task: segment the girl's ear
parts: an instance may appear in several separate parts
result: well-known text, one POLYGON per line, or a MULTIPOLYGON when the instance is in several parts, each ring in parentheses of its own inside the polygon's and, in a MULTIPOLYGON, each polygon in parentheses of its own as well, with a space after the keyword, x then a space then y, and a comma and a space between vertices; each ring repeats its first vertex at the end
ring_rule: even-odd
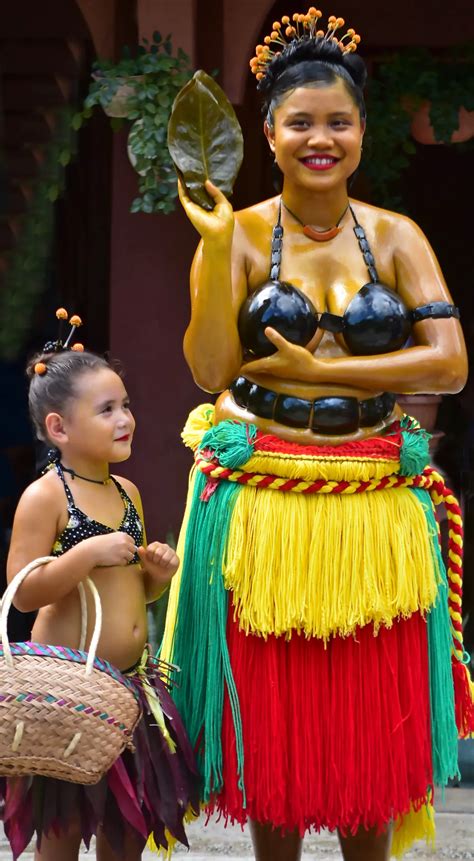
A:
POLYGON ((63 418, 60 414, 52 412, 48 414, 45 419, 45 426, 47 437, 56 447, 60 448, 61 445, 68 442, 68 436, 64 428, 64 423, 63 418))
POLYGON ((266 119, 264 122, 264 133, 266 137, 270 147, 271 152, 274 153, 275 151, 275 147, 274 130, 268 123, 266 119))

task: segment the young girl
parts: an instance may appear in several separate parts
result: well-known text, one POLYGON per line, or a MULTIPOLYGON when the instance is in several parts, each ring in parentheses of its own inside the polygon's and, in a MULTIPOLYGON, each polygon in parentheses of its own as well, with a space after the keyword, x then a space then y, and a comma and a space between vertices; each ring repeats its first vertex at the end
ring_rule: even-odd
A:
MULTIPOLYGON (((30 573, 17 592, 15 604, 22 611, 39 610, 32 632, 33 641, 77 648, 80 636, 80 602, 77 584, 91 576, 100 592, 104 623, 96 654, 130 675, 139 688, 144 714, 134 735, 135 755, 126 750, 105 777, 95 786, 82 786, 39 776, 6 781, 4 823, 15 860, 37 832, 36 858, 45 861, 71 861, 77 859, 82 838, 88 846, 92 833, 97 835, 97 857, 103 861, 140 859, 148 835, 153 833, 156 844, 166 845, 165 828, 176 838, 186 843, 182 819, 190 806, 196 810, 194 761, 190 746, 163 682, 156 675, 152 683, 166 716, 167 727, 177 747, 173 754, 152 717, 140 681, 146 666, 148 678, 153 665, 143 658, 147 635, 146 604, 161 596, 179 565, 174 549, 157 541, 146 544, 139 491, 129 480, 110 475, 109 465, 123 462, 130 457, 135 422, 122 378, 104 359, 89 352, 72 350, 37 355, 28 366, 30 412, 38 437, 58 449, 57 459, 43 476, 29 486, 21 498, 15 516, 7 569, 8 581, 31 560, 50 554, 58 558, 30 573)), ((87 649, 95 619, 91 600, 88 614, 87 649)))

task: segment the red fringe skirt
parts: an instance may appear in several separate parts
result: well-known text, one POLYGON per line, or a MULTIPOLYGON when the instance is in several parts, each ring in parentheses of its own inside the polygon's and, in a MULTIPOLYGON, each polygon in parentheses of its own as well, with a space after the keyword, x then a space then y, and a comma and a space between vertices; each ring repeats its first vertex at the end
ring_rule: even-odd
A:
POLYGON ((356 833, 359 827, 383 829, 394 817, 425 805, 433 784, 430 729, 429 675, 426 621, 419 613, 395 622, 390 629, 382 627, 375 637, 371 624, 359 629, 353 637, 333 637, 325 646, 322 640, 295 634, 289 639, 248 635, 239 630, 231 606, 227 627, 228 647, 241 710, 245 756, 244 769, 246 804, 238 787, 235 735, 228 697, 224 705, 222 738, 224 788, 210 807, 243 824, 248 818, 289 831, 338 827, 343 834, 356 833))

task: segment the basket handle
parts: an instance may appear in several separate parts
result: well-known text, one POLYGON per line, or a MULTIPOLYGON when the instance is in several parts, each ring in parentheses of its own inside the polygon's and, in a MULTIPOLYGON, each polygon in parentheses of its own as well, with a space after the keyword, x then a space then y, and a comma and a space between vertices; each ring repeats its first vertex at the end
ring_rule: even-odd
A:
MULTIPOLYGON (((0 602, 0 639, 3 644, 4 657, 8 667, 13 667, 13 660, 7 630, 8 614, 15 595, 23 580, 36 568, 55 560, 56 557, 47 556, 36 558, 15 575, 5 591, 0 602)), ((102 610, 100 598, 97 588, 90 577, 86 577, 85 580, 94 598, 95 612, 95 622, 86 663, 85 675, 90 675, 96 655, 96 651, 102 628, 102 610)), ((82 581, 78 585, 80 591, 81 607, 81 638, 79 646, 80 650, 84 649, 87 625, 87 610, 84 587, 82 581)))

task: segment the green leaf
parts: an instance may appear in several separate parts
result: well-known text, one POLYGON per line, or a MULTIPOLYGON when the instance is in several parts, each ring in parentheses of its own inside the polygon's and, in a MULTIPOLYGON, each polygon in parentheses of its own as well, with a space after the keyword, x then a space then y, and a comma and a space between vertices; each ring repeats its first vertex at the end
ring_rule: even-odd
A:
POLYGON ((86 110, 90 110, 99 103, 98 93, 94 92, 89 94, 85 99, 84 106, 86 110))
POLYGON ((59 161, 62 166, 66 166, 70 163, 71 159, 71 152, 68 150, 63 150, 59 155, 59 161))
POLYGON ((211 210, 214 204, 204 188, 205 179, 209 179, 226 195, 230 196, 242 161, 243 153, 243 139, 241 129, 232 106, 218 84, 200 69, 176 97, 168 126, 168 147, 175 166, 192 200, 207 210, 211 210))
POLYGON ((71 121, 71 127, 76 131, 78 131, 81 127, 83 123, 84 119, 83 115, 80 113, 76 113, 73 117, 71 121))

